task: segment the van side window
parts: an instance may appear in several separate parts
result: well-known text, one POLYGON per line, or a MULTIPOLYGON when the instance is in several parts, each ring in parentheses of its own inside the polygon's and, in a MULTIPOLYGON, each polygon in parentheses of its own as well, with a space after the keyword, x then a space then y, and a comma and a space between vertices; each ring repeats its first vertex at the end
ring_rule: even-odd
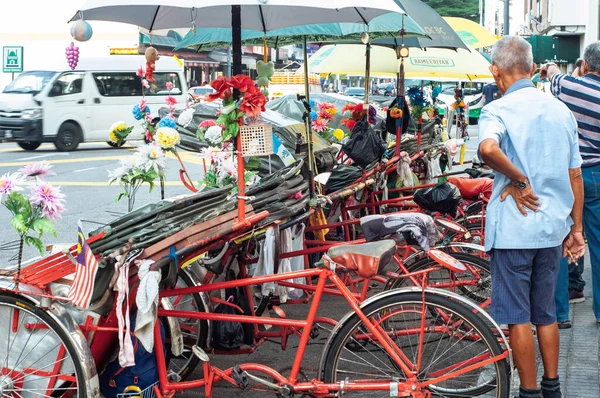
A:
MULTIPOLYGON (((102 96, 113 97, 119 97, 142 96, 142 87, 141 80, 135 73, 119 72, 98 72, 92 74, 99 92, 102 96)), ((150 88, 144 90, 144 95, 149 96, 165 96, 169 95, 166 85, 167 81, 173 84, 171 95, 180 95, 182 92, 180 79, 177 73, 167 72, 155 72, 153 75, 155 82, 149 82, 150 88)))
POLYGON ((61 76, 54 82, 52 87, 50 91, 50 96, 54 97, 81 93, 82 92, 84 73, 68 73, 61 76))

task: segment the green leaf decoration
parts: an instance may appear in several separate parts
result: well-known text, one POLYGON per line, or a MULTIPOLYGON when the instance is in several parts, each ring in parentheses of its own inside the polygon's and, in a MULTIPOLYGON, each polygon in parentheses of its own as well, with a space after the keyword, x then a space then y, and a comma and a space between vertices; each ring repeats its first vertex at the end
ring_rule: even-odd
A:
POLYGON ((29 229, 26 223, 25 219, 22 214, 17 214, 11 219, 10 224, 17 232, 17 233, 21 235, 26 233, 29 229))
POLYGON ((54 225, 49 219, 45 218, 42 218, 38 219, 33 222, 32 229, 40 234, 40 238, 44 233, 54 234, 52 235, 56 236, 56 231, 54 225))
POLYGON ((24 242, 27 246, 31 246, 37 248, 39 251, 41 256, 45 255, 44 254, 44 247, 43 243, 41 239, 30 236, 25 236, 24 238, 24 242))

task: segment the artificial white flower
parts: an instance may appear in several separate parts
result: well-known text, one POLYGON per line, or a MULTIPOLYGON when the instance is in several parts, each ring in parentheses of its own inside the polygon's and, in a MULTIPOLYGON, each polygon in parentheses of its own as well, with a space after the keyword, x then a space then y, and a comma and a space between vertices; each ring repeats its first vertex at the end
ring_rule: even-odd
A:
POLYGON ((205 139, 207 140, 209 144, 217 145, 221 143, 222 141, 222 128, 219 126, 210 126, 206 131, 204 135, 205 139))
POLYGON ((156 135, 156 141, 162 149, 171 149, 180 142, 180 138, 179 133, 175 129, 167 127, 162 127, 157 130, 156 135))
POLYGON ((146 170, 154 169, 156 172, 161 173, 165 171, 166 165, 166 160, 164 152, 158 144, 154 142, 137 148, 135 156, 136 160, 136 164, 141 168, 146 170))
POLYGON ((179 115, 177 122, 178 124, 184 127, 187 127, 191 122, 193 120, 194 110, 193 108, 189 108, 185 110, 179 115))

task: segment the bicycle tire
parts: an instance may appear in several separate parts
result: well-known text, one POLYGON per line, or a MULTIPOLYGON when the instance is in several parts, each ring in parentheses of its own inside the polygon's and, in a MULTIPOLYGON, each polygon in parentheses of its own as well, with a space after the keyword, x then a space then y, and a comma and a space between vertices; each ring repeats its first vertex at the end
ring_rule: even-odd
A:
MULTIPOLYGON (((191 375, 199 363, 199 359, 192 353, 191 349, 192 345, 197 345, 202 348, 206 348, 206 343, 208 336, 208 321, 200 320, 195 320, 192 322, 198 325, 198 331, 195 336, 188 336, 186 344, 186 338, 184 335, 184 351, 181 356, 175 357, 171 354, 170 349, 168 350, 167 361, 168 368, 174 372, 183 380, 191 375), (176 364, 177 369, 171 369, 176 364), (177 364, 176 361, 184 361, 177 364)), ((179 297, 190 297, 189 301, 193 299, 194 311, 205 312, 204 305, 199 293, 195 293, 182 296, 176 296, 171 298, 172 302, 179 297)), ((181 268, 178 272, 178 283, 181 282, 187 287, 197 286, 198 284, 190 274, 181 268)), ((182 326, 183 318, 175 318, 179 322, 183 335, 186 327, 182 326)), ((184 308, 173 307, 177 310, 191 310, 184 308)), ((170 336, 167 327, 167 338, 170 336)))
MULTIPOLYGON (((2 367, 11 371, 19 373, 18 368, 27 365, 26 358, 33 353, 35 361, 28 365, 28 369, 36 365, 50 353, 64 349, 71 359, 70 364, 63 359, 55 361, 53 365, 60 361, 60 367, 71 365, 74 372, 63 376, 75 376, 76 387, 71 380, 53 389, 49 396, 53 397, 72 396, 75 392, 79 398, 88 397, 87 387, 84 370, 76 348, 69 335, 64 330, 46 311, 39 308, 25 298, 6 293, 0 293, 0 313, 5 321, 6 327, 0 327, 0 341, 4 342, 6 340, 10 343, 11 333, 15 336, 13 343, 18 340, 23 341, 18 336, 24 320, 29 324, 35 323, 36 328, 32 330, 23 330, 27 339, 24 344, 15 348, 23 348, 13 365, 17 368, 11 368, 10 360, 14 357, 11 353, 14 344, 6 344, 6 352, 3 342, 0 352, 7 357, 1 359, 2 367), (20 320, 17 325, 17 332, 13 331, 14 325, 11 326, 15 309, 19 311, 18 316, 20 320), (48 344, 47 336, 56 338, 59 344, 53 345, 55 341, 50 341, 52 348, 43 354, 43 350, 48 344), (30 347, 29 343, 36 334, 37 334, 30 347), (26 357, 22 358, 23 353, 27 350, 26 357), (39 345, 46 339, 45 345, 39 345), (8 308, 8 314, 4 313, 8 308)), ((32 380, 27 382, 27 377, 24 373, 20 379, 13 380, 13 390, 3 391, 7 396, 31 397, 40 396, 40 387, 35 388, 29 387, 31 394, 27 393, 29 389, 23 387, 32 381, 40 381, 40 376, 36 374, 32 380)), ((9 381, 0 374, 0 387, 7 388, 4 384, 9 381)), ((47 366, 40 369, 50 373, 47 366)), ((57 375, 49 375, 50 379, 57 375)), ((45 360, 40 365, 44 364, 45 360)))
MULTIPOLYGON (((468 288, 468 286, 458 286, 461 294, 480 304, 490 298, 491 294, 491 272, 489 262, 476 256, 465 253, 451 253, 452 257, 458 260, 464 264, 475 267, 487 274, 482 277, 482 282, 481 286, 485 289, 490 288, 489 294, 479 295, 468 288)), ((407 266, 407 270, 411 273, 420 271, 439 264, 434 259, 427 257, 415 262, 407 266)), ((403 287, 410 286, 411 282, 409 278, 390 278, 384 290, 397 289, 403 287)), ((437 271, 432 271, 437 273, 441 273, 449 275, 453 272, 444 268, 437 271)), ((462 274, 455 274, 458 278, 462 274)))
MULTIPOLYGON (((489 354, 494 356, 501 355, 503 350, 498 341, 490 329, 471 309, 460 303, 431 292, 413 292, 399 291, 394 294, 384 293, 382 297, 372 302, 363 308, 363 312, 367 317, 372 318, 379 314, 391 313, 392 306, 404 305, 420 307, 425 299, 426 306, 432 306, 452 316, 456 315, 456 319, 469 330, 474 331, 478 334, 477 342, 482 343, 489 350, 489 354)), ((343 379, 337 373, 347 373, 337 371, 338 363, 347 361, 340 357, 347 343, 353 344, 352 354, 354 359, 359 351, 359 347, 351 341, 355 332, 363 323, 357 315, 353 313, 339 328, 328 344, 324 356, 323 379, 325 383, 336 383, 343 379)), ((510 384, 507 360, 501 360, 490 364, 494 370, 494 376, 489 382, 479 385, 460 388, 452 388, 431 385, 429 389, 435 397, 470 397, 480 395, 495 390, 494 398, 509 398, 510 384)), ((385 375, 384 379, 390 377, 394 380, 401 381, 406 380, 404 374, 392 360, 387 358, 388 362, 394 366, 396 373, 392 375, 385 375)), ((366 397, 365 391, 357 391, 355 395, 350 391, 345 391, 344 396, 366 397)), ((374 377, 377 367, 366 363, 362 365, 368 368, 370 377, 374 377)), ((352 374, 357 374, 361 364, 355 359, 352 363, 352 374)), ((390 396, 390 392, 379 391, 377 395, 367 395, 380 397, 390 396)), ((452 371, 460 368, 452 366, 446 366, 452 371)), ((424 379, 423 374, 418 374, 418 380, 424 379)), ((434 309, 430 308, 426 313, 435 313, 434 309)), ((425 370, 429 371, 433 364, 429 364, 425 370)), ((344 376, 343 380, 347 383, 349 379, 344 376)), ((450 338, 456 336, 456 329, 454 335, 446 336, 450 338)), ((435 359, 441 359, 445 352, 435 359)), ((476 340, 468 339, 469 344, 476 340)), ((428 337, 426 344, 430 341, 428 337)), ((399 345, 396 338, 395 343, 399 345)), ((444 359, 448 358, 447 354, 444 359)))

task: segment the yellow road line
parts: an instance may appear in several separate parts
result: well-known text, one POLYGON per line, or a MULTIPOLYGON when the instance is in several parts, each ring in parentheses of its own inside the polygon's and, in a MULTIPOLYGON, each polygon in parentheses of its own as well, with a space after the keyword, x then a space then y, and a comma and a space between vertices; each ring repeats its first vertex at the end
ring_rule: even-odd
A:
MULTIPOLYGON (((81 181, 83 182, 73 181, 49 181, 55 186, 90 186, 88 187, 105 186, 107 187, 110 186, 118 188, 121 186, 119 184, 115 184, 109 185, 108 181, 104 182, 99 181, 95 182, 81 181)), ((183 186, 182 181, 166 181, 165 186, 183 186)), ((159 185, 158 179, 155 183, 158 188, 159 185)))
MULTIPOLYGON (((15 153, 34 153, 34 151, 28 151, 30 152, 24 150, 19 147, 14 147, 10 148, 6 148, 0 149, 0 153, 14 152, 15 153)), ((81 146, 89 146, 96 145, 101 147, 97 149, 101 149, 110 148, 108 144, 100 142, 87 142, 78 144, 81 146)), ((37 150, 51 149, 55 149, 55 146, 51 144, 42 144, 37 150)), ((127 146, 120 149, 129 149, 133 150, 134 149, 127 146)))
MULTIPOLYGON (((99 161, 110 160, 117 160, 125 158, 129 156, 121 155, 116 155, 112 156, 107 156, 91 157, 81 158, 59 159, 44 159, 47 163, 54 164, 76 163, 83 162, 99 161)), ((0 163, 0 167, 23 166, 30 164, 35 163, 42 161, 42 159, 38 160, 28 161, 14 162, 10 162, 0 163)))

